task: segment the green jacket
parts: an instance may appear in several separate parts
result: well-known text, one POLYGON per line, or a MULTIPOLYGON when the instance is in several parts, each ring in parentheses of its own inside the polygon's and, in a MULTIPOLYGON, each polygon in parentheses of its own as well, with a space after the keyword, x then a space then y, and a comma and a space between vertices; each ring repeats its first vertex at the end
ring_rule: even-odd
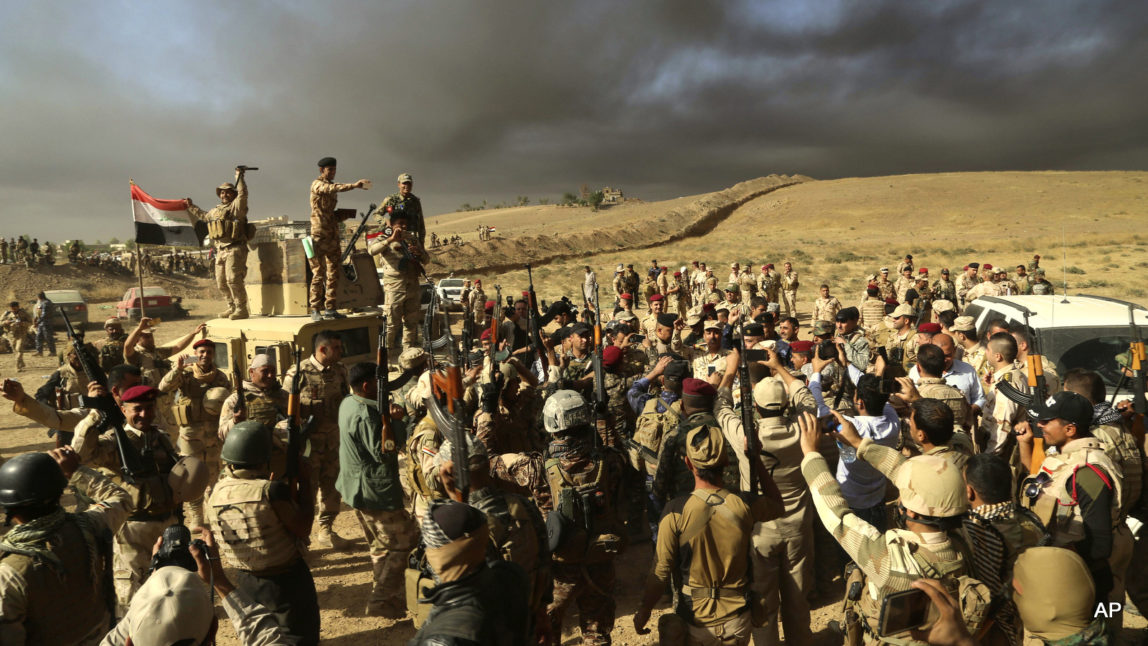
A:
MULTIPOLYGON (((403 508, 403 493, 400 482, 401 474, 398 462, 398 452, 383 453, 381 439, 381 419, 375 401, 352 394, 344 398, 340 405, 338 418, 340 433, 339 460, 340 464, 339 473, 335 486, 346 502, 355 509, 381 511, 391 511, 403 508)), ((392 421, 398 447, 404 446, 406 441, 406 427, 403 421, 392 421)))

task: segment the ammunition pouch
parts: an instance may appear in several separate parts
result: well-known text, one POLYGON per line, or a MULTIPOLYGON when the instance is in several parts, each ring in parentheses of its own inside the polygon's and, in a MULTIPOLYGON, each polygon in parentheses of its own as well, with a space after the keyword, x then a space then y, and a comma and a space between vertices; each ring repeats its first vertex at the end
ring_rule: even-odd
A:
POLYGON ((192 400, 186 399, 178 402, 171 408, 174 420, 179 426, 190 426, 203 420, 205 416, 202 405, 192 400))
POLYGON ((224 244, 244 242, 254 236, 255 226, 249 223, 242 224, 236 220, 228 219, 216 219, 207 222, 208 235, 213 241, 224 244))
POLYGON ((431 610, 431 604, 419 602, 424 589, 435 585, 433 578, 429 571, 429 567, 426 562, 424 549, 421 545, 410 553, 407 567, 404 572, 405 582, 405 596, 407 609, 410 613, 416 630, 426 623, 431 610))

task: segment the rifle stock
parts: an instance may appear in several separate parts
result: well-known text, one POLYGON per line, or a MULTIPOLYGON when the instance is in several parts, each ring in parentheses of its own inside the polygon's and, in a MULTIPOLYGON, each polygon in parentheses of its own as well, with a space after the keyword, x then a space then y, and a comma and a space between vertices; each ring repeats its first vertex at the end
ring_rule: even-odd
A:
POLYGON ((745 342, 744 320, 739 320, 740 344, 738 373, 741 396, 741 413, 743 429, 746 439, 745 457, 749 463, 750 489, 748 493, 752 495, 764 492, 759 471, 757 467, 760 463, 761 448, 754 417, 751 374, 749 368, 747 348, 745 342))
POLYGON ((340 260, 340 265, 344 265, 351 254, 352 254, 356 243, 358 239, 364 231, 371 214, 376 210, 376 205, 372 203, 363 215, 363 218, 346 247, 340 260))
POLYGON ((378 332, 376 373, 377 385, 376 403, 381 419, 381 436, 382 452, 387 453, 396 452, 396 442, 390 413, 391 391, 389 380, 389 374, 388 357, 386 343, 386 317, 384 316, 378 332))

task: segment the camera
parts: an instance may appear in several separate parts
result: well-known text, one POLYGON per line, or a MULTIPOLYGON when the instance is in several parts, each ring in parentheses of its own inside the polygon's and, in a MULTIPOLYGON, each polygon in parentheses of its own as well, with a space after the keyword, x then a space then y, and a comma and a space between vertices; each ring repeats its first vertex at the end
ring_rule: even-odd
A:
POLYGON ((820 342, 817 347, 817 357, 822 360, 830 360, 837 357, 837 351, 833 340, 827 339, 820 342))
POLYGON ((207 553, 207 547, 203 540, 198 539, 192 540, 190 530, 182 524, 174 524, 164 529, 160 548, 153 557, 150 569, 152 572, 166 566, 178 566, 193 572, 198 571, 198 564, 190 552, 190 546, 194 545, 204 553, 207 553))

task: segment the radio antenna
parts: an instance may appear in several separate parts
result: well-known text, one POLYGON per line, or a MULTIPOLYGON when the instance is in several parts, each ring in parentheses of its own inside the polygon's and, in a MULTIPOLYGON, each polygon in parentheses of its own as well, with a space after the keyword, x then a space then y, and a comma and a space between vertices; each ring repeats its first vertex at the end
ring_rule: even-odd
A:
POLYGON ((1068 303, 1067 294, 1067 270, 1066 257, 1067 259, 1066 242, 1065 226, 1062 222, 1062 269, 1063 275, 1063 299, 1060 303, 1068 303))

